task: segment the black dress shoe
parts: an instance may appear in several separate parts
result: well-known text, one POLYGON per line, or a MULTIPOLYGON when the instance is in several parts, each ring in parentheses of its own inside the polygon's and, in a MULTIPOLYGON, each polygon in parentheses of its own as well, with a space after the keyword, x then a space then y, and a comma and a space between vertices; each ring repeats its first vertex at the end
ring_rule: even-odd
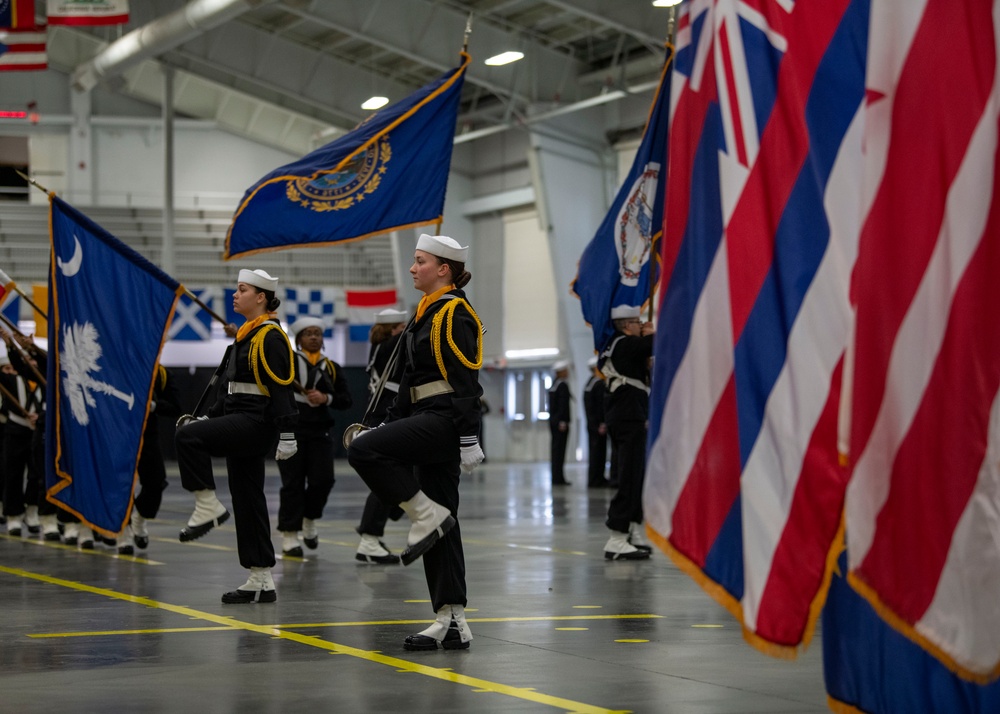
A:
POLYGON ((318 537, 306 538, 304 536, 303 541, 304 545, 311 550, 316 550, 318 547, 319 541, 318 537))
POLYGON ((27 530, 29 534, 36 535, 41 531, 41 525, 26 525, 27 530))
POLYGON ((53 542, 54 541, 60 541, 61 537, 57 530, 53 532, 49 532, 45 533, 43 537, 45 541, 53 542))
POLYGON ((134 547, 131 545, 123 545, 118 548, 118 553, 122 555, 126 555, 130 556, 134 554, 134 547))
POLYGON ((227 604, 276 603, 276 590, 259 590, 251 591, 236 589, 236 590, 224 593, 221 599, 222 603, 227 604))
POLYGON ((604 554, 605 559, 610 560, 644 560, 650 558, 651 551, 647 550, 642 550, 637 547, 637 550, 624 553, 618 553, 610 551, 605 551, 604 554))
POLYGON ((403 565, 409 565, 425 553, 445 534, 453 528, 456 522, 453 516, 449 515, 436 529, 417 543, 408 547, 402 552, 400 557, 403 565))
POLYGON ((355 559, 360 562, 372 564, 389 565, 400 564, 400 556, 395 554, 390 553, 386 555, 367 555, 360 553, 355 553, 355 559))
POLYGON ((134 536, 134 541, 137 548, 144 549, 148 548, 149 542, 149 536, 134 536))
POLYGON ((227 509, 224 513, 208 522, 192 526, 186 526, 180 531, 179 538, 180 542, 187 542, 201 537, 209 532, 212 528, 225 522, 229 518, 230 514, 227 509))
MULTIPOLYGON (((436 650, 439 643, 436 639, 430 636, 421 634, 414 634, 406 637, 404 641, 404 649, 412 651, 417 651, 436 650)), ((444 639, 440 641, 440 646, 444 649, 450 650, 469 649, 471 645, 471 641, 462 641, 461 634, 453 618, 450 628, 445 635, 444 639)))
POLYGON ((302 558, 304 554, 303 550, 301 546, 297 546, 289 550, 282 552, 283 557, 287 557, 302 558))
POLYGON ((567 480, 563 479, 564 480, 552 481, 551 485, 554 486, 567 486, 571 484, 567 480))
POLYGON ((649 545, 632 543, 630 540, 630 544, 638 550, 643 551, 647 553, 651 553, 653 548, 649 545))
POLYGON ((68 537, 64 539, 64 544, 70 546, 76 546, 78 543, 78 537, 68 537))

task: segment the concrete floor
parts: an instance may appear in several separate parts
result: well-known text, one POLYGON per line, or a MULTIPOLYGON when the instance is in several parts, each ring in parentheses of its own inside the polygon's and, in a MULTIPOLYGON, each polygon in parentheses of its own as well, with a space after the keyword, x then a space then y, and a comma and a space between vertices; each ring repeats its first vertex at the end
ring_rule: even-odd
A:
MULTIPOLYGON (((129 558, 103 546, 88 552, 31 537, 0 536, 0 712, 386 712, 672 712, 698 714, 811 714, 828 711, 822 679, 819 632, 808 652, 792 663, 767 658, 743 642, 738 624, 659 552, 646 562, 606 562, 601 555, 606 535, 603 522, 611 491, 586 489, 581 466, 567 468, 574 485, 551 490, 546 465, 486 464, 463 482, 461 513, 470 593, 468 617, 475 638, 469 651, 406 652, 401 641, 433 619, 421 566, 370 566, 354 562, 355 527, 367 491, 345 462, 337 462, 338 480, 320 528, 321 546, 303 559, 281 559, 274 570, 279 602, 266 605, 221 605, 220 594, 243 583, 246 574, 238 565, 231 521, 197 542, 181 544, 176 535, 193 507, 173 470, 159 518, 150 523, 151 544, 146 554, 129 558)), ((405 543, 406 527, 402 521, 388 526, 385 540, 397 553, 405 543)), ((274 525, 279 481, 272 461, 267 482, 274 525)), ((220 498, 229 504, 225 478, 220 479, 220 498)))

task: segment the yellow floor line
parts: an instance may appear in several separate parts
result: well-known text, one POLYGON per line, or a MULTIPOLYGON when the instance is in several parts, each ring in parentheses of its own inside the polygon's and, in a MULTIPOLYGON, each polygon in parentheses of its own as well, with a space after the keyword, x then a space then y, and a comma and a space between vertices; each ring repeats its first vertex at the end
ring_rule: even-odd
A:
POLYGON ((579 714, 627 714, 626 710, 613 710, 563 698, 540 693, 531 689, 516 687, 456 673, 447 669, 432 667, 389 656, 344 645, 266 625, 259 625, 182 606, 161 602, 148 598, 128 594, 0 565, 0 572, 36 580, 50 584, 176 613, 190 618, 204 620, 235 629, 258 633, 329 651, 332 654, 342 654, 395 668, 397 672, 417 674, 469 687, 476 691, 499 694, 579 714))
POLYGON ((116 549, 103 549, 96 547, 92 549, 81 549, 77 546, 73 546, 53 541, 47 541, 0 534, 0 538, 16 542, 20 542, 55 549, 64 550, 91 556, 109 557, 149 565, 163 565, 163 563, 140 556, 131 556, 119 554, 116 549))
POLYGON ((184 546, 201 548, 222 551, 233 552, 237 549, 230 547, 195 541, 180 542, 175 536, 175 538, 151 537, 150 540, 152 541, 183 545, 184 546))
MULTIPOLYGON (((78 631, 54 633, 36 633, 27 635, 35 639, 55 638, 133 635, 218 631, 224 631, 232 628, 226 627, 202 627, 198 628, 167 628, 100 631, 78 631)), ((651 614, 610 615, 538 616, 491 618, 466 618, 469 623, 540 622, 579 621, 641 619, 659 619, 664 616, 651 614)), ((388 626, 411 625, 425 625, 434 621, 429 619, 403 619, 399 620, 369 621, 351 621, 316 623, 275 624, 265 626, 277 629, 302 629, 346 627, 388 626)))

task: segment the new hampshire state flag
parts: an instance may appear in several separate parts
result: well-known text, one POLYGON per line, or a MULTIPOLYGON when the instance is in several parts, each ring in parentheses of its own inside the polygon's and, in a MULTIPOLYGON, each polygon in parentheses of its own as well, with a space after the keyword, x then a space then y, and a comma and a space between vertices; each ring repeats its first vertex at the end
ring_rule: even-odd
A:
POLYGON ((49 500, 80 517, 88 525, 112 537, 128 520, 139 453, 158 359, 182 287, 169 276, 72 207, 53 195, 50 199, 51 258, 49 272, 49 299, 46 429, 46 487, 49 500))
POLYGON ((463 52, 461 65, 401 101, 375 113, 350 132, 293 163, 276 169, 249 188, 236 211, 226 239, 224 260, 267 251, 361 239, 394 230, 441 222, 461 90, 470 56, 463 52))

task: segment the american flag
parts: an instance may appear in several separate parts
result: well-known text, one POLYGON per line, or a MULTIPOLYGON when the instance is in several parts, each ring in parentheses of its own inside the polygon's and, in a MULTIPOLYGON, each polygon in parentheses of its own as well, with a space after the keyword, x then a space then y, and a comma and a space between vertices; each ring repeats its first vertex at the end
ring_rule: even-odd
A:
POLYGON ((681 9, 671 122, 663 254, 663 280, 650 407, 650 446, 644 496, 645 515, 655 541, 741 621, 747 640, 767 651, 792 653, 810 638, 833 564, 847 474, 838 461, 836 432, 842 362, 851 324, 847 282, 857 246, 856 207, 843 203, 839 187, 856 184, 860 152, 860 113, 864 92, 864 57, 868 20, 868 0, 825 0, 821 2, 738 2, 721 0, 687 4, 681 9), (835 71, 837 82, 824 81, 835 71))

